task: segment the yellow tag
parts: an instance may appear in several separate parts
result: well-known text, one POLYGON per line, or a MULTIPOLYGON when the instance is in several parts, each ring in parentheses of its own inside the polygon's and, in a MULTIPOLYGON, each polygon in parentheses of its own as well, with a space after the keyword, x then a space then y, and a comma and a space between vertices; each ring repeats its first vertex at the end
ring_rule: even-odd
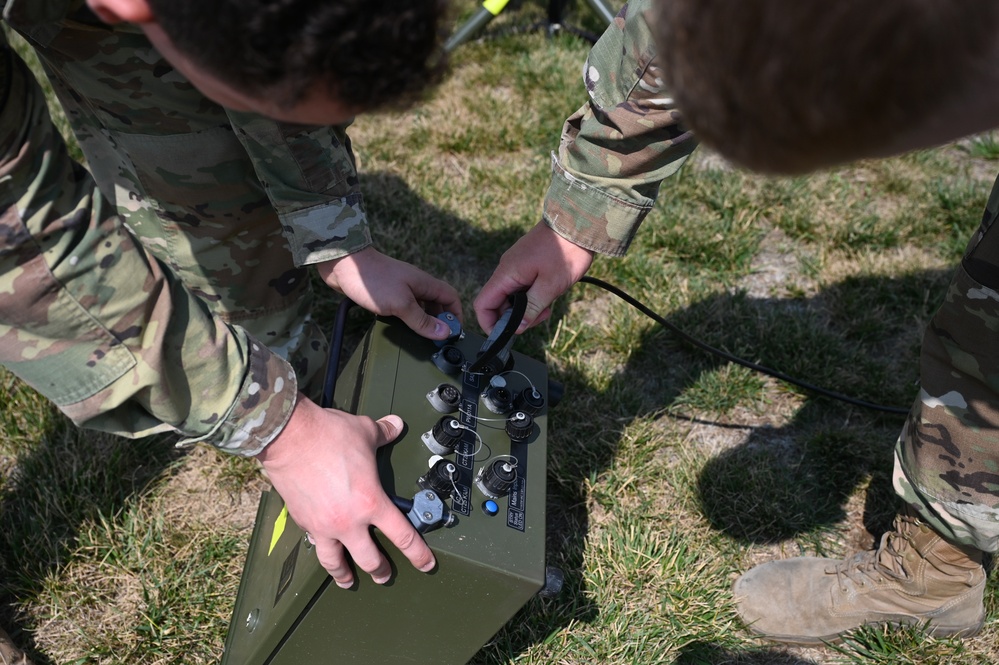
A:
POLYGON ((494 16, 498 15, 505 7, 508 4, 509 0, 485 0, 482 5, 487 10, 494 16))
POLYGON ((288 511, 286 506, 284 506, 275 521, 268 555, 269 557, 284 531, 287 523, 288 511))

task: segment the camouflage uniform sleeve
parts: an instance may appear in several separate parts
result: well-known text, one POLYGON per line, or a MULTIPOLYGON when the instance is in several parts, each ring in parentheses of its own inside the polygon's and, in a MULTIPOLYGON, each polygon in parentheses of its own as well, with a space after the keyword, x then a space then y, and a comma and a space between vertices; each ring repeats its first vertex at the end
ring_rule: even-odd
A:
POLYGON ((336 259, 364 248, 372 243, 360 192, 354 158, 345 126, 309 127, 279 123, 248 113, 229 112, 229 116, 238 137, 252 159, 256 172, 279 216, 296 265, 302 266, 336 259))
POLYGON ((43 94, 22 62, 7 47, 0 34, 0 363, 48 398, 79 425, 131 437, 169 431, 243 455, 256 455, 284 428, 297 400, 297 380, 291 366, 236 326, 227 325, 134 240, 86 170, 69 158, 62 140, 49 119, 43 94))
POLYGON ((576 244, 606 255, 623 256, 639 226, 654 204, 661 181, 678 170, 697 144, 689 132, 683 127, 673 101, 661 80, 656 49, 649 27, 650 0, 641 0, 627 4, 591 51, 584 68, 584 79, 589 101, 565 122, 558 154, 553 154, 553 176, 544 204, 544 220, 553 230, 576 244))

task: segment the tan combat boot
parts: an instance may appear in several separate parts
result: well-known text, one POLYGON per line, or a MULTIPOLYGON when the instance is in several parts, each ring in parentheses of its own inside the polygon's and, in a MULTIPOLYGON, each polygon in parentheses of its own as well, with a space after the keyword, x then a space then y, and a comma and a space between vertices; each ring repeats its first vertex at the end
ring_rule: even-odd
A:
POLYGON ((901 514, 896 517, 894 531, 883 535, 878 549, 857 554, 842 561, 810 557, 772 561, 753 568, 735 581, 733 588, 738 613, 750 630, 770 640, 803 644, 837 643, 844 632, 869 624, 926 625, 929 634, 937 637, 975 635, 983 625, 985 615, 983 597, 986 578, 981 562, 983 553, 973 548, 951 544, 913 515, 901 514))
POLYGON ((0 665, 33 665, 24 653, 14 645, 8 634, 0 627, 0 665))

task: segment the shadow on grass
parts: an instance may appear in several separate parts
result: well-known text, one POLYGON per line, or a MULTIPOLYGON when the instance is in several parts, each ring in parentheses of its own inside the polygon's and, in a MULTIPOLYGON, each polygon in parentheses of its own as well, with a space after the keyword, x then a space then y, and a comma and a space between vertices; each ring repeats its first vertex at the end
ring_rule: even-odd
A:
POLYGON ((715 644, 702 642, 696 642, 682 648, 676 659, 672 661, 673 665, 814 665, 813 661, 805 660, 790 654, 779 648, 767 649, 756 649, 744 651, 734 651, 715 644))
MULTIPOLYGON (((771 543, 820 531, 846 519, 845 503, 858 487, 867 484, 863 525, 875 539, 888 528, 899 505, 891 486, 892 450, 905 416, 859 407, 806 391, 807 399, 790 422, 779 427, 767 425, 752 428, 744 441, 710 458, 698 475, 697 489, 702 512, 714 527, 734 538, 751 543, 771 543)), ((907 409, 915 396, 918 373, 918 344, 923 324, 936 308, 934 301, 942 297, 950 276, 947 271, 930 271, 893 278, 849 278, 806 300, 747 299, 743 294, 716 297, 687 309, 678 318, 684 321, 715 321, 707 326, 710 343, 823 388, 880 405, 907 409)), ((690 378, 696 385, 699 372, 712 371, 713 362, 690 378)))
POLYGON ((5 626, 17 645, 29 652, 37 665, 54 665, 53 661, 35 649, 32 641, 25 632, 15 610, 16 605, 44 593, 45 580, 56 574, 69 561, 81 526, 118 513, 133 495, 140 493, 180 456, 170 439, 155 437, 134 441, 78 430, 53 408, 43 416, 47 423, 36 444, 18 457, 15 472, 4 482, 0 496, 0 624, 5 626))
MULTIPOLYGON (((863 483, 869 484, 863 525, 876 537, 889 527, 897 505, 891 485, 892 449, 904 416, 882 413, 806 392, 806 401, 786 425, 735 425, 711 414, 728 413, 741 404, 754 403, 762 393, 762 376, 748 371, 741 375, 718 374, 728 363, 690 345, 657 325, 635 347, 624 370, 602 392, 630 408, 601 419, 603 430, 613 423, 617 436, 603 432, 609 450, 589 458, 591 467, 573 471, 579 481, 600 472, 616 454, 616 441, 633 419, 662 412, 717 427, 739 427, 749 432, 743 441, 715 453, 697 474, 697 496, 704 515, 717 530, 746 543, 771 543, 821 530, 844 520, 846 499, 863 483)), ((751 298, 743 293, 713 296, 670 315, 667 319, 698 340, 821 387, 874 403, 906 409, 915 395, 920 330, 942 297, 950 276, 947 271, 927 271, 894 278, 849 278, 808 299, 751 298)), ((757 421, 766 420, 764 407, 757 421)))
POLYGON ((821 530, 846 519, 845 505, 849 497, 862 483, 868 483, 862 524, 875 540, 889 528, 900 505, 891 487, 892 454, 895 432, 890 428, 862 422, 866 417, 856 413, 835 413, 835 407, 810 403, 798 413, 793 423, 781 428, 763 427, 754 429, 744 442, 708 461, 699 475, 698 492, 703 514, 715 528, 736 539, 755 544, 775 543, 821 530))

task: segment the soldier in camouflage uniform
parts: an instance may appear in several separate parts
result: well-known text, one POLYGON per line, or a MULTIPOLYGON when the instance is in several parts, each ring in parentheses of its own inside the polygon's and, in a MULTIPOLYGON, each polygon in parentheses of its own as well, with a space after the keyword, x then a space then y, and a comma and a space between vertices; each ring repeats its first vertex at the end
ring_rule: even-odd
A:
MULTIPOLYGON (((739 163, 770 171, 800 171, 865 156, 875 156, 938 143, 999 124, 999 86, 992 63, 998 60, 994 37, 999 11, 993 3, 923 3, 887 3, 845 2, 817 19, 815 4, 752 0, 739 3, 703 0, 673 0, 659 5, 662 16, 653 14, 651 0, 637 0, 627 5, 590 54, 583 75, 590 100, 565 124, 541 223, 507 252, 474 304, 480 322, 487 330, 495 323, 508 293, 527 288, 530 302, 524 328, 548 317, 550 303, 588 270, 594 252, 620 256, 656 197, 661 179, 676 171, 695 145, 676 111, 682 107, 697 136, 739 163), (883 57, 887 63, 905 63, 864 87, 856 71, 883 57), (839 61, 852 39, 859 43, 855 69, 839 61), (818 47, 815 25, 840 26, 818 47), (833 109, 852 98, 858 100, 832 124, 833 109), (814 117, 828 124, 823 134, 805 132, 814 117), (886 43, 909 45, 912 51, 883 53, 886 43), (801 56, 811 49, 821 63, 812 70, 801 56), (842 74, 841 87, 831 86, 829 71, 842 74), (970 83, 953 72, 973 72, 970 83), (787 42, 798 46, 782 50, 773 45, 787 42), (812 108, 816 100, 829 100, 827 106, 812 108), (898 31, 911 22, 912 34, 898 31)), ((982 553, 999 550, 999 358, 994 350, 999 326, 999 198, 998 181, 978 232, 972 240, 943 304, 926 330, 920 358, 921 389, 896 446, 894 485, 907 506, 877 549, 838 561, 805 557, 767 563, 742 575, 733 587, 738 613, 753 632, 775 640, 814 644, 838 640, 844 632, 867 623, 926 625, 933 636, 974 635, 985 618, 982 553)))
POLYGON ((398 316, 419 333, 438 340, 449 333, 436 311, 462 312, 456 290, 416 268, 383 255, 372 247, 345 125, 356 112, 411 103, 442 76, 444 65, 438 42, 446 5, 440 0, 409 3, 405 11, 371 2, 249 3, 206 3, 194 0, 5 0, 3 20, 35 49, 88 162, 89 172, 73 161, 49 117, 44 96, 30 71, 0 36, 0 361, 82 426, 134 437, 165 431, 260 460, 297 521, 315 538, 318 557, 340 586, 350 587, 354 578, 345 554, 382 584, 391 570, 369 534, 376 525, 424 572, 435 564, 431 551, 381 489, 375 466, 374 449, 397 437, 403 423, 394 415, 377 421, 319 408, 313 401, 326 354, 325 338, 310 318, 312 298, 306 267, 314 265, 326 283, 375 313, 398 316), (312 51, 298 46, 310 30, 312 51), (372 45, 383 58, 372 61, 372 45))

